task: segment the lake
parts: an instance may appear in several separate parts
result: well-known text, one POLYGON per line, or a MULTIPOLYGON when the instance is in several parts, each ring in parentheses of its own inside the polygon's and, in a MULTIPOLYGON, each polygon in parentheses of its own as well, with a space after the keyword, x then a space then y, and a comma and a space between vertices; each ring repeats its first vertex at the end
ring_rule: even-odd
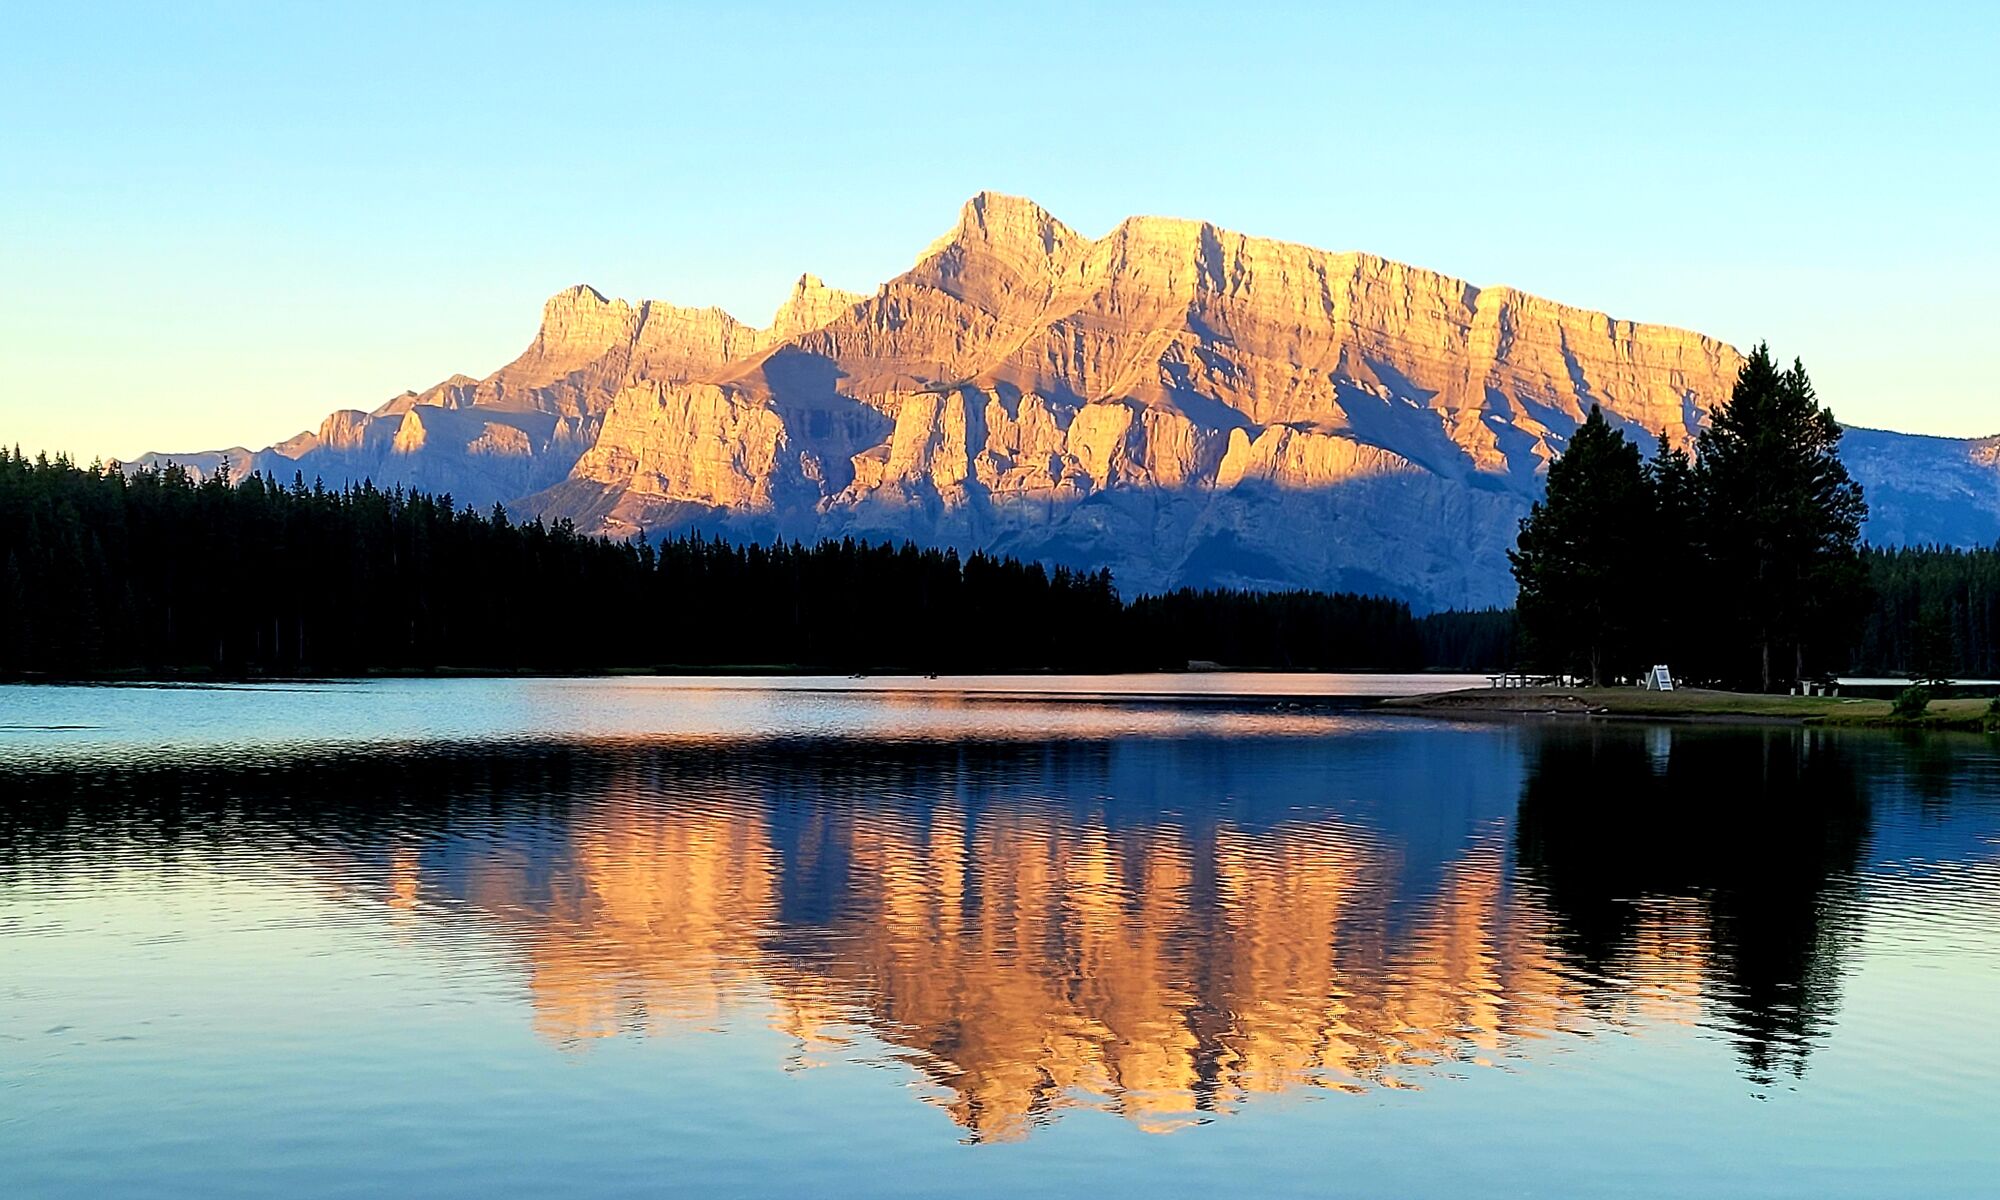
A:
POLYGON ((420 680, 234 687, 0 687, 0 1196, 654 1196, 1994 1196, 2000 1166, 2000 743, 1978 736, 1603 723, 1458 723, 1366 711, 1355 696, 1441 686, 1435 678, 1138 676, 972 680, 420 680))

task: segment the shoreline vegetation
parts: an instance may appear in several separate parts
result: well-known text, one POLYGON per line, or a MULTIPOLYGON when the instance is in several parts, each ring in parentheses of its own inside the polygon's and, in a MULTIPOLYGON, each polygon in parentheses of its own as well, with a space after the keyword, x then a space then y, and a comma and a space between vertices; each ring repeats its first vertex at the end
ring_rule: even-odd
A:
POLYGON ((1745 360, 1728 401, 1717 407, 1690 446, 1673 445, 1663 430, 1651 460, 1595 406, 1548 472, 1544 499, 1535 503, 1512 551, 1522 656, 1550 677, 1588 679, 1589 688, 1499 689, 1422 697, 1404 707, 1466 715, 1573 714, 1654 719, 1779 720, 1798 723, 1990 730, 2000 728, 2000 699, 1957 698, 1940 693, 1966 663, 1991 664, 1995 637, 1991 552, 1872 550, 1860 540, 1868 504, 1838 455, 1843 429, 1818 397, 1801 361, 1783 370, 1761 343, 1745 360), (1912 682, 1891 701, 1816 695, 1848 665, 1893 649, 1912 682), (1667 691, 1600 685, 1645 679, 1649 662, 1677 683, 1667 691))
POLYGON ((1838 675, 1853 659, 1875 601, 1861 531, 1869 509, 1838 454, 1843 429, 1819 400, 1801 361, 1783 370, 1761 343, 1746 357, 1728 401, 1715 407, 1690 447, 1659 432, 1652 459, 1595 405, 1547 471, 1545 494, 1522 522, 1512 561, 1525 656, 1546 674, 1578 677, 1596 685, 1640 678, 1652 664, 1670 664, 1676 680, 1773 694, 1838 675))
POLYGON ((1688 688, 1660 691, 1628 686, 1584 687, 1477 688, 1390 698, 1379 702, 1382 710, 1419 715, 1460 718, 1526 719, 1543 717, 1681 722, 1779 724, 1841 727, 2000 732, 2000 698, 1974 697, 1929 700, 1919 715, 1899 712, 1898 701, 1851 697, 1785 695, 1688 688))

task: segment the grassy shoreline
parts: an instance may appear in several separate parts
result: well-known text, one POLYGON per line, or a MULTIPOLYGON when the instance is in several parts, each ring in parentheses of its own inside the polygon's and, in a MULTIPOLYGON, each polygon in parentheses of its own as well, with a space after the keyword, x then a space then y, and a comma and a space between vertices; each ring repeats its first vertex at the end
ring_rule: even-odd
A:
MULTIPOLYGON (((1632 687, 1474 688, 1372 699, 1362 694, 1318 699, 1402 714, 1463 719, 1520 720, 1539 718, 1945 730, 2000 733, 2000 712, 1987 697, 1933 699, 1920 718, 1898 717, 1888 699, 1845 697, 1774 695, 1691 688, 1660 692, 1632 687)), ((720 666, 653 665, 571 670, 436 667, 428 670, 377 670, 355 675, 323 676, 241 675, 201 671, 153 672, 109 672, 82 678, 53 676, 0 678, 0 683, 33 685, 222 686, 356 682, 380 679, 496 679, 732 676, 780 678, 817 675, 848 676, 849 670, 791 664, 735 664, 720 666)), ((916 678, 924 672, 893 668, 868 671, 869 678, 916 678)), ((1085 672, 1081 674, 1113 676, 1185 674, 1171 671, 1085 672)), ((1073 674, 1043 669, 1002 672, 1022 676, 1073 674)), ((1276 697, 1295 702, 1315 699, 1308 694, 1276 697)), ((1249 668, 1243 674, 1273 673, 1249 668)), ((1382 672, 1340 672, 1355 676, 1382 672)))
POLYGON ((1890 700, 1838 697, 1771 695, 1688 688, 1665 693, 1630 687, 1538 687, 1501 689, 1483 688, 1391 698, 1381 702, 1382 709, 1431 715, 1512 719, 1535 717, 1595 718, 1726 723, 1767 723, 1853 727, 2000 731, 2000 721, 1985 698, 1934 700, 1920 719, 1895 716, 1890 700))

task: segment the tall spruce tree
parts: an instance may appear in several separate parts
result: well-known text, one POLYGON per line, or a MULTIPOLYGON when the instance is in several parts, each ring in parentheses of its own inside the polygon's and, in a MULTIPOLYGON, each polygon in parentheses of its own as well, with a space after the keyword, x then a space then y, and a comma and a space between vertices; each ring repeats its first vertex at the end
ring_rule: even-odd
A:
POLYGON ((1801 362, 1781 372, 1761 343, 1744 363, 1729 402, 1716 409, 1698 441, 1710 560, 1732 593, 1720 609, 1736 615, 1738 644, 1754 658, 1754 670, 1737 667, 1770 692, 1783 674, 1802 679, 1814 654, 1839 653, 1850 643, 1866 602, 1866 568, 1860 556, 1859 533, 1867 511, 1860 486, 1850 478, 1837 453, 1842 431, 1831 412, 1821 407, 1801 362))
POLYGON ((1632 667, 1636 636, 1651 623, 1646 555, 1654 513, 1653 495, 1637 446, 1611 427, 1595 404, 1561 456, 1549 466, 1546 496, 1521 523, 1517 548, 1508 554, 1519 589, 1518 612, 1530 652, 1546 665, 1567 673, 1587 674, 1593 686, 1632 667))
POLYGON ((1649 559, 1651 572, 1648 598, 1653 646, 1678 677, 1704 681, 1713 677, 1713 658, 1704 626, 1713 580, 1704 550, 1706 499, 1694 460, 1685 447, 1673 445, 1666 430, 1660 432, 1656 454, 1645 468, 1654 495, 1655 513, 1649 559))

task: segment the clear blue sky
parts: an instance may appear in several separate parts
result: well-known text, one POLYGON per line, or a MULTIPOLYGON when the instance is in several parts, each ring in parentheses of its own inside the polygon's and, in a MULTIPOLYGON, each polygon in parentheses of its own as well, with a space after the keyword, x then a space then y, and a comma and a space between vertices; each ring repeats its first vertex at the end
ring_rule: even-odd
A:
POLYGON ((802 270, 862 291, 903 269, 982 187, 1029 195, 1090 235, 1137 211, 1203 218, 1245 232, 1383 255, 1641 320, 1673 323, 1803 356, 1836 413, 1850 422, 1960 435, 2000 431, 1994 316, 2000 284, 1999 4, 1253 5, 797 5, 49 5, 7 4, 0 53, 0 440, 90 456, 269 442, 457 371, 484 375, 527 343, 546 294, 585 280, 612 294, 718 304, 760 324, 802 270))

